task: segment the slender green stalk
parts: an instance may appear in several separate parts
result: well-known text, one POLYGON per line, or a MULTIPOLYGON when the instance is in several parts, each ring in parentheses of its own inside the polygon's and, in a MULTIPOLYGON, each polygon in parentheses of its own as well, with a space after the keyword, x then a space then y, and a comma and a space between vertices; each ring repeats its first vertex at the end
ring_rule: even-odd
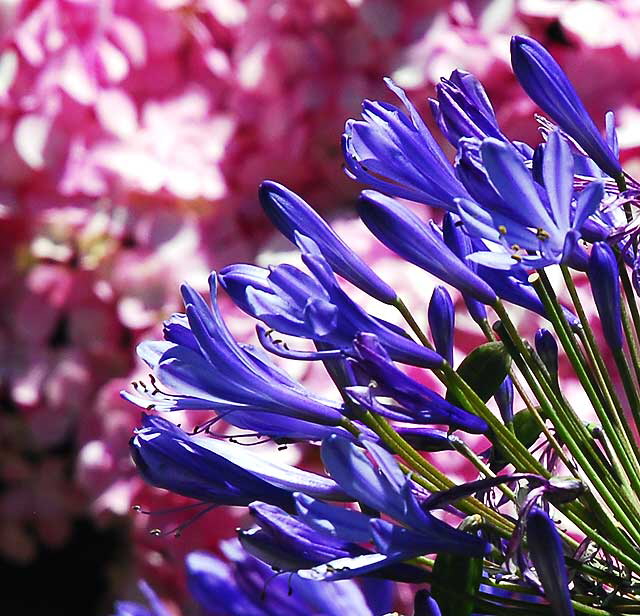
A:
MULTIPOLYGON (((591 465, 584 454, 583 450, 574 446, 573 435, 569 435, 570 442, 565 441, 571 451, 602 500, 613 513, 629 534, 636 542, 640 542, 640 532, 638 532, 638 513, 620 491, 620 487, 617 481, 602 464, 598 457, 597 465, 605 469, 605 474, 600 476, 591 465)), ((570 359, 581 381, 587 384, 594 391, 582 364, 577 357, 573 339, 568 336, 566 320, 563 324, 561 317, 562 313, 556 299, 552 299, 546 287, 548 280, 542 271, 539 275, 530 277, 530 281, 538 293, 561 341, 562 345, 570 359)), ((566 426, 561 422, 557 425, 553 422, 564 441, 567 433, 566 426)), ((591 448, 591 444, 587 439, 585 446, 591 448)), ((598 518, 602 521, 607 519, 600 514, 598 518)), ((579 429, 587 430, 580 422, 579 429)), ((625 538, 622 543, 627 543, 625 538)))
MULTIPOLYGON (((562 271, 565 282, 582 325, 582 329, 578 334, 591 362, 594 374, 602 393, 608 412, 596 412, 606 435, 624 469, 624 475, 629 483, 633 484, 636 493, 640 494, 640 453, 625 420, 623 410, 604 360, 601 354, 592 329, 581 302, 573 280, 567 268, 563 266, 562 271)), ((614 466, 618 461, 614 460, 614 466)))
MULTIPOLYGON (((421 473, 432 485, 436 490, 447 490, 457 485, 438 469, 421 456, 417 451, 392 428, 384 418, 378 417, 371 413, 364 413, 362 421, 377 434, 388 446, 405 460, 411 468, 421 473)), ((468 497, 460 502, 460 508, 470 513, 477 513, 489 520, 497 528, 510 535, 514 528, 513 524, 497 512, 491 509, 476 499, 468 497)))
POLYGON ((622 382, 632 413, 636 427, 640 432, 640 398, 638 395, 638 391, 628 367, 626 358, 622 349, 614 349, 612 351, 622 382))
MULTIPOLYGON (((633 325, 633 329, 636 333, 636 335, 640 335, 640 313, 637 302, 635 293, 624 262, 622 262, 619 268, 620 278, 622 285, 626 302, 631 314, 633 325)), ((638 379, 640 382, 640 359, 637 352, 637 347, 634 345, 636 352, 632 357, 634 363, 634 367, 638 379)))
POLYGON ((411 312, 407 307, 403 300, 398 297, 393 305, 396 307, 406 321, 421 343, 428 348, 433 349, 433 346, 414 318, 411 312))

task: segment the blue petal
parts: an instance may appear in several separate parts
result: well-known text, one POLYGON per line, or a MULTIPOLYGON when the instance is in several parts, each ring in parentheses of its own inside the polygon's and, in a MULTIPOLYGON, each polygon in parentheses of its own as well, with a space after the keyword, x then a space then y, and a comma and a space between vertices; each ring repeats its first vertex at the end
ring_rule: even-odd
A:
POLYGON ((355 510, 334 506, 312 498, 302 493, 295 493, 294 497, 297 511, 300 519, 316 530, 347 541, 358 542, 370 541, 371 537, 371 530, 369 524, 369 517, 355 510))
POLYGON ((293 243, 295 231, 314 238, 331 267, 344 278, 374 297, 385 303, 393 303, 397 297, 395 291, 378 277, 373 270, 340 239, 326 222, 303 200, 297 195, 283 186, 272 181, 265 181, 260 185, 259 196, 263 208, 273 223, 293 243))

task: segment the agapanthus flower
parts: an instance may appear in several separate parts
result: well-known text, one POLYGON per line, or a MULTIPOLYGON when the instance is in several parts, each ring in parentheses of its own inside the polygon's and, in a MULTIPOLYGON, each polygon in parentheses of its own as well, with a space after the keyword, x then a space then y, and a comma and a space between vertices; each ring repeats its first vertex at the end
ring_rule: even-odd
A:
POLYGON ((450 210, 455 210, 453 198, 467 196, 466 190, 454 174, 452 167, 415 108, 402 90, 387 78, 386 84, 400 99, 409 112, 408 116, 392 105, 377 101, 364 101, 363 106, 363 120, 351 120, 347 122, 342 140, 346 165, 355 178, 385 193, 450 210))
POLYGON ((140 473, 149 483, 206 503, 233 505, 247 505, 258 498, 263 498, 289 509, 293 508, 293 492, 299 491, 315 496, 343 500, 346 494, 332 481, 324 477, 288 466, 280 465, 250 453, 240 445, 201 435, 189 435, 168 420, 156 416, 144 415, 142 428, 137 431, 130 444, 133 458, 140 473))
POLYGON ((276 183, 267 181, 262 183, 259 190, 260 201, 264 210, 278 230, 292 242, 296 244, 296 233, 312 238, 334 271, 377 299, 386 303, 393 303, 397 298, 395 291, 379 278, 369 266, 361 260, 313 209, 300 197, 285 187, 276 183))
POLYGON ((217 279, 215 274, 210 277, 211 295, 211 309, 197 292, 185 285, 183 291, 187 314, 169 320, 165 326, 165 342, 143 343, 137 351, 152 369, 161 383, 165 383, 179 393, 174 395, 140 385, 138 394, 123 393, 125 397, 145 407, 167 410, 190 409, 207 409, 230 414, 228 420, 233 422, 233 411, 262 411, 281 414, 297 419, 318 421, 325 424, 338 425, 342 416, 339 404, 323 401, 305 390, 274 365, 250 347, 240 345, 228 331, 219 311, 216 297, 217 279))
POLYGON ((384 417, 405 422, 424 424, 445 424, 452 430, 459 429, 473 433, 487 432, 488 426, 484 420, 452 404, 424 385, 410 377, 394 364, 377 337, 369 333, 362 333, 354 340, 355 358, 349 366, 357 382, 345 388, 345 393, 359 405, 384 417))
POLYGON ((329 265, 314 242, 308 238, 298 235, 298 244, 301 249, 303 261, 310 270, 310 275, 292 266, 280 265, 269 269, 247 265, 234 265, 226 267, 220 273, 221 284, 240 308, 280 332, 303 338, 307 338, 347 352, 352 348, 354 337, 360 332, 370 332, 376 335, 394 360, 426 367, 437 367, 444 361, 438 354, 414 342, 399 329, 368 314, 359 307, 339 285, 329 265))
POLYGON ((638 327, 638 314, 625 269, 633 259, 637 243, 623 231, 601 244, 587 221, 601 218, 614 191, 612 182, 593 172, 592 152, 573 151, 566 131, 550 128, 536 149, 505 138, 477 81, 458 72, 439 89, 443 100, 433 107, 448 138, 459 146, 456 166, 448 163, 412 107, 410 119, 388 104, 365 104, 365 121, 348 124, 344 146, 353 174, 388 193, 366 191, 358 204, 362 220, 390 249, 462 293, 482 341, 455 367, 453 300, 440 288, 430 303, 428 333, 394 292, 389 293, 332 230, 295 194, 272 183, 262 187, 265 206, 284 235, 299 248, 307 272, 293 265, 257 266, 236 263, 220 272, 223 287, 242 310, 258 320, 258 338, 265 350, 279 357, 324 368, 341 401, 332 402, 306 391, 254 349, 233 340, 219 317, 214 297, 211 310, 195 292, 185 286, 186 316, 175 316, 166 323, 166 341, 142 347, 156 372, 176 393, 159 395, 159 411, 180 408, 212 409, 218 417, 240 413, 239 425, 256 427, 279 442, 307 440, 319 450, 325 473, 300 472, 244 454, 239 445, 219 440, 222 434, 187 434, 163 419, 148 419, 133 441, 147 479, 208 503, 246 505, 258 526, 238 530, 239 540, 258 560, 299 579, 330 582, 357 577, 430 583, 431 598, 417 593, 416 613, 489 614, 520 610, 561 614, 613 612, 635 604, 640 536, 634 504, 640 492, 636 439, 640 411, 633 373, 640 374, 633 325, 638 327), (358 291, 339 281, 336 274, 391 305, 408 324, 407 330, 371 314, 355 301, 358 291), (448 209, 443 226, 423 222, 394 197, 407 196, 448 209), (594 328, 568 266, 587 271, 601 320, 594 328), (503 299, 547 317, 566 356, 561 359, 553 336, 541 330, 532 342, 537 321, 528 314, 515 320, 503 299), (576 316, 563 306, 546 267, 559 264, 576 316), (558 377, 569 366, 576 373, 581 396, 575 397, 558 377), (471 465, 477 473, 461 482, 454 463, 471 465), (614 366, 602 353, 600 328, 613 350, 614 366), (275 332, 309 341, 294 349, 275 332), (448 460, 445 473, 436 462, 440 452, 448 460))
POLYGON ((573 159, 569 146, 557 130, 549 135, 541 161, 541 178, 544 184, 544 193, 538 190, 530 172, 524 164, 521 157, 510 144, 490 138, 484 140, 480 148, 481 158, 489 180, 500 197, 492 202, 479 204, 467 199, 458 199, 459 211, 466 226, 472 233, 501 247, 505 250, 475 252, 470 258, 481 264, 497 269, 510 269, 515 263, 534 268, 560 262, 575 265, 583 270, 586 265, 586 257, 577 242, 581 228, 587 218, 595 212, 604 195, 602 183, 594 181, 578 195, 573 205, 573 159))
POLYGON ((570 597, 568 586, 568 575, 564 559, 562 544, 554 523, 546 512, 538 507, 533 507, 527 517, 527 534, 530 545, 531 558, 543 588, 556 616, 573 616, 575 612, 570 597))
POLYGON ((442 78, 436 87, 437 100, 430 99, 431 109, 440 130, 452 145, 457 148, 459 139, 473 137, 479 139, 489 137, 506 140, 500 131, 495 114, 490 101, 482 85, 476 77, 468 72, 457 69, 453 71, 448 79, 442 78))
MULTIPOLYGON (((189 591, 193 597, 208 613, 229 616, 258 616, 282 614, 289 616, 302 616, 310 613, 321 613, 330 616, 338 616, 346 610, 358 616, 371 616, 382 612, 384 605, 369 607, 368 597, 354 581, 348 580, 333 584, 329 584, 307 580, 295 575, 274 576, 273 570, 267 565, 242 549, 235 540, 229 540, 220 545, 226 559, 202 551, 192 552, 185 559, 189 591)), ((386 583, 381 580, 377 583, 386 583)))

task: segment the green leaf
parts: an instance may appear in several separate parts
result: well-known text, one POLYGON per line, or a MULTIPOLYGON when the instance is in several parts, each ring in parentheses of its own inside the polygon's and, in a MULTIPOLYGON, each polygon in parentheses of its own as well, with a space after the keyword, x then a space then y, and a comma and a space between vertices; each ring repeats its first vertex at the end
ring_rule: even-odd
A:
MULTIPOLYGON (((529 409, 523 409, 515 414, 513 418, 513 426, 515 435, 522 445, 528 449, 537 441, 542 431, 540 426, 529 409)), ((498 439, 491 438, 495 448, 491 463, 491 467, 496 473, 508 463, 501 449, 501 445, 498 439)), ((536 407, 539 413, 540 409, 536 407)))
POLYGON ((464 556, 441 553, 436 557, 432 572, 431 594, 438 603, 443 616, 468 616, 474 611, 475 599, 481 581, 483 560, 479 557, 471 558, 464 556))
MULTIPOLYGON (((513 422, 514 431, 517 438, 527 449, 535 443, 539 437, 542 431, 540 426, 531 412, 527 409, 523 409, 514 415, 513 422)), ((539 408, 537 412, 541 412, 539 408)))
MULTIPOLYGON (((511 366, 511 358, 502 342, 488 342, 477 347, 463 360, 456 371, 459 375, 481 399, 485 402, 495 394, 507 375, 511 366)), ((447 401, 462 407, 454 392, 448 391, 446 397, 447 401)))

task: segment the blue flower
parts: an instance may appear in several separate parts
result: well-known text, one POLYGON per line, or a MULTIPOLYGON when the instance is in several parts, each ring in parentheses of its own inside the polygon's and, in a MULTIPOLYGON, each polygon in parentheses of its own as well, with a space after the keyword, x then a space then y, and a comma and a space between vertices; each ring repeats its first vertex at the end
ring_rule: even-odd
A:
POLYGON ((456 148, 460 139, 474 137, 480 139, 487 137, 492 137, 506 141, 498 126, 494 111, 482 85, 473 75, 465 71, 457 69, 451 73, 449 79, 443 78, 436 86, 437 100, 430 99, 431 109, 439 128, 451 144, 456 148))
POLYGON ((395 420, 423 424, 445 424, 452 430, 460 429, 472 433, 485 433, 489 428, 484 420, 450 403, 424 385, 414 380, 393 364, 389 356, 373 334, 360 334, 354 342, 357 359, 350 364, 357 385, 347 386, 344 390, 355 403, 377 414, 395 420))
POLYGON ((468 257, 490 268, 509 269, 520 263, 534 269, 557 263, 569 263, 582 269, 586 268, 586 254, 577 244, 581 228, 587 218, 596 211, 604 195, 603 183, 599 181, 593 182, 578 195, 573 206, 573 157, 566 141, 557 130, 549 135, 542 159, 541 172, 545 191, 540 190, 521 157, 511 145, 495 139, 485 139, 480 148, 481 158, 489 180, 499 197, 479 204, 469 199, 458 199, 459 212, 469 233, 488 240, 495 246, 494 250, 482 250, 468 257))
POLYGON ((259 192, 260 201, 264 210, 272 222, 284 236, 294 243, 296 233, 312 238, 333 270, 341 276, 380 301, 392 304, 397 298, 395 291, 387 284, 340 239, 326 222, 300 197, 280 184, 266 180, 260 185, 259 192))
POLYGON ((249 265, 230 265, 220 272, 221 284, 240 308, 279 332, 311 340, 348 353, 352 353, 354 337, 360 332, 370 332, 375 334, 394 360, 429 368, 440 367, 444 360, 436 353, 414 342, 400 329, 370 315, 357 305, 339 285, 331 269, 314 242, 303 236, 296 235, 305 265, 309 268, 311 275, 305 273, 294 266, 280 265, 268 269, 249 265))
POLYGON ((391 604, 377 606, 374 612, 367 604, 368 597, 354 581, 349 580, 328 584, 303 579, 296 575, 274 576, 273 569, 249 554, 234 540, 222 542, 221 548, 227 560, 202 551, 192 552, 185 559, 188 587, 192 596, 207 614, 225 616, 306 616, 310 614, 321 614, 325 616, 341 616, 345 613, 361 616, 381 615, 391 609, 391 604))
POLYGON ((247 451, 246 447, 215 439, 205 435, 191 436, 164 418, 143 414, 143 427, 136 432, 130 443, 131 453, 139 472, 148 483, 206 503, 232 505, 247 505, 258 498, 291 510, 293 506, 293 491, 330 499, 345 499, 345 494, 333 481, 322 476, 268 460, 247 451))
POLYGON ((489 547, 486 541, 476 536, 455 529, 434 517, 431 513, 419 504, 414 491, 415 486, 402 472, 391 454, 370 441, 363 440, 362 444, 377 466, 372 465, 364 451, 351 442, 336 436, 331 436, 323 442, 321 451, 323 462, 329 473, 342 487, 358 501, 379 512, 384 513, 403 525, 399 526, 377 518, 371 520, 372 533, 377 549, 393 560, 406 560, 418 555, 442 552, 481 556, 488 552, 489 547))
MULTIPOLYGON (((143 342, 138 348, 139 355, 149 365, 160 382, 172 388, 177 394, 167 394, 154 387, 138 386, 137 394, 123 393, 124 397, 141 406, 158 410, 205 409, 223 413, 228 421, 234 423, 234 413, 238 411, 238 421, 242 427, 249 427, 251 414, 263 412, 326 425, 336 425, 343 418, 340 404, 316 397, 294 381, 251 346, 239 344, 230 334, 219 312, 216 296, 217 279, 214 273, 210 278, 211 309, 198 293, 186 285, 181 288, 186 307, 186 315, 175 316, 165 324, 165 341, 143 342)), ((293 432, 306 426, 293 423, 288 424, 293 432)), ((287 424, 280 423, 286 433, 287 424)), ((256 421, 264 424, 264 418, 256 421)))
POLYGON ((383 555, 372 552, 356 543, 318 531, 299 519, 274 506, 255 501, 250 507, 251 512, 259 527, 238 532, 239 540, 248 552, 268 563, 273 567, 285 571, 296 571, 299 577, 310 580, 340 580, 370 574, 400 581, 415 582, 426 581, 425 572, 415 567, 401 563, 401 558, 390 559, 383 555))
POLYGON ((354 178, 385 193, 450 210, 455 209, 454 198, 467 196, 467 192, 455 175, 451 165, 402 89, 395 85, 390 79, 385 79, 386 84, 401 100, 409 112, 408 116, 395 106, 382 102, 364 101, 362 114, 363 120, 348 120, 343 137, 343 148, 346 165, 354 178))
POLYGON ((527 94, 571 137, 581 146, 589 157, 604 171, 613 178, 623 173, 617 156, 602 137, 575 90, 564 72, 550 54, 540 43, 526 36, 518 35, 511 39, 511 60, 514 73, 527 94))

